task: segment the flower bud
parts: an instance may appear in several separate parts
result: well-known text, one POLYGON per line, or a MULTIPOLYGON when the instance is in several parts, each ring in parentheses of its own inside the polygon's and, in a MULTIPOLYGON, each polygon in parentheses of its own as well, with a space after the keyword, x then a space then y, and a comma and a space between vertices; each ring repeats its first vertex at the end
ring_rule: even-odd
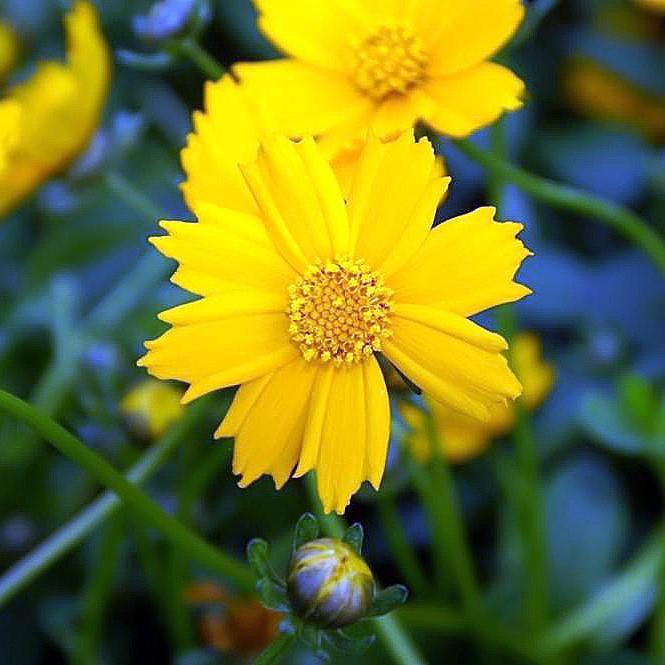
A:
POLYGON ((365 616, 370 609, 374 596, 375 585, 372 573, 363 559, 347 544, 337 539, 321 538, 307 543, 298 548, 294 554, 290 563, 287 584, 288 594, 296 614, 306 621, 324 628, 340 628, 356 622, 365 616))

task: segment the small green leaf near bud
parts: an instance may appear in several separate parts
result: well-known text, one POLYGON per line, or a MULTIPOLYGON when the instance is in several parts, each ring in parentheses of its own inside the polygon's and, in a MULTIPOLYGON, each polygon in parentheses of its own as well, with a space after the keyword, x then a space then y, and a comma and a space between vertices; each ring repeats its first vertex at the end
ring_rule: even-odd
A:
POLYGON ((248 543, 246 551, 249 564, 256 575, 259 579, 272 579, 272 571, 269 562, 269 545, 264 539, 254 538, 248 543))
POLYGON ((408 597, 408 589, 402 585, 393 585, 377 593, 374 598, 372 605, 366 616, 382 616, 392 611, 405 603, 408 597))
POLYGON ((302 515, 297 522, 295 529, 293 547, 294 551, 306 543, 316 539, 319 535, 319 525, 317 520, 314 515, 308 512, 302 515))
POLYGON ((269 609, 279 612, 289 612, 291 608, 287 594, 284 588, 266 578, 261 578, 257 584, 257 592, 263 605, 269 609))
POLYGON ((356 553, 360 556, 362 556, 362 551, 364 535, 364 531, 362 525, 359 523, 355 523, 347 529, 346 533, 344 534, 343 541, 353 548, 356 553))

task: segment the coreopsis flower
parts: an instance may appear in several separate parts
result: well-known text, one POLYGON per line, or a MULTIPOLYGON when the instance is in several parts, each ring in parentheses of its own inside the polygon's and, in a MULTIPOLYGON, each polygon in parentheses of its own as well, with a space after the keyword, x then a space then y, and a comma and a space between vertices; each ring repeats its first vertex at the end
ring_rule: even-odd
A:
POLYGON ((154 439, 159 437, 183 415, 184 407, 181 403, 182 392, 171 385, 151 379, 146 379, 137 385, 125 395, 120 404, 121 411, 131 428, 140 436, 144 438, 154 439))
POLYGON ((189 604, 202 606, 199 627, 204 643, 217 651, 244 656, 250 656, 261 651, 277 637, 279 625, 284 615, 266 608, 255 598, 235 595, 215 583, 203 583, 191 584, 186 590, 185 596, 189 604))
POLYGON ((65 19, 67 38, 67 61, 63 63, 51 61, 40 63, 32 77, 9 90, 9 96, 20 108, 17 137, 5 158, 10 162, 0 178, 0 216, 5 214, 19 203, 51 176, 62 170, 86 147, 98 124, 109 85, 111 63, 109 51, 100 30, 99 22, 94 6, 85 0, 78 0, 65 19))
MULTIPOLYGON (((486 449, 492 439, 504 435, 513 429, 515 418, 515 405, 511 403, 495 404, 490 409, 489 420, 483 421, 470 417, 426 398, 426 407, 430 409, 438 431, 442 452, 448 460, 454 463, 463 462, 476 456, 486 449)), ((523 387, 522 400, 525 407, 530 410, 537 408, 549 393, 555 378, 554 368, 542 359, 542 350, 540 340, 532 333, 522 333, 515 339, 512 349, 513 363, 515 372, 523 387)), ((427 416, 421 409, 410 403, 405 403, 400 406, 403 417, 411 429, 404 439, 414 456, 421 461, 427 460, 431 453, 431 445, 426 420, 427 416)))
POLYGON ((0 21, 0 84, 4 81, 13 70, 18 58, 19 48, 17 36, 13 29, 7 24, 0 21))
POLYGON ((590 59, 576 58, 569 62, 564 73, 564 92, 570 106, 582 115, 606 122, 618 122, 635 127, 655 141, 661 142, 665 141, 665 97, 648 93, 632 83, 590 59))
POLYGON ((19 139, 20 107, 18 103, 12 100, 0 101, 0 179, 8 164, 8 157, 19 139))
POLYGON ((317 135, 330 158, 358 147, 370 128, 381 137, 392 137, 422 121, 439 133, 461 138, 495 121, 503 112, 521 108, 524 86, 521 80, 505 67, 489 60, 511 37, 524 17, 524 8, 519 0, 425 0, 418 2, 352 0, 313 3, 307 0, 255 0, 261 30, 287 55, 287 59, 235 65, 235 72, 255 97, 263 100, 284 132, 292 136, 317 135))
MULTIPOLYGON (((431 144, 407 134, 389 143, 371 137, 363 152, 348 199, 344 198, 332 169, 311 137, 295 143, 281 136, 264 140, 255 161, 240 168, 254 201, 217 198, 212 202, 189 192, 198 223, 161 222, 168 235, 150 239, 162 253, 180 262, 173 281, 202 298, 159 315, 172 328, 146 346, 149 352, 138 362, 159 379, 176 379, 190 384, 184 402, 227 386, 242 385, 216 437, 236 437, 233 467, 243 487, 268 473, 280 488, 292 474, 299 476, 316 469, 319 493, 326 511, 342 511, 365 478, 378 489, 384 471, 390 424, 388 393, 375 354, 382 353, 433 398, 475 418, 488 418, 490 405, 519 396, 521 388, 502 354, 508 346, 503 338, 472 323, 467 317, 495 305, 519 299, 531 291, 512 280, 518 267, 529 252, 517 238, 521 224, 495 222, 493 208, 483 208, 431 228, 437 206, 450 180, 439 176, 431 144)), ((230 186, 213 161, 199 164, 220 189, 230 186)))

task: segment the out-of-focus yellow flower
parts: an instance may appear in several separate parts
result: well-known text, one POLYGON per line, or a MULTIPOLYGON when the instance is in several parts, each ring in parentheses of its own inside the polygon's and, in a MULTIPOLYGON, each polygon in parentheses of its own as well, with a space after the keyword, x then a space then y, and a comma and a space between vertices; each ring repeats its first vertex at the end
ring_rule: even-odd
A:
POLYGON ((442 134, 461 138, 495 121, 504 111, 520 109, 525 86, 509 69, 488 60, 513 36, 525 13, 520 0, 422 0, 414 3, 395 0, 346 0, 342 2, 313 2, 309 0, 254 0, 259 12, 259 27, 289 58, 267 62, 237 64, 234 69, 243 83, 269 107, 279 127, 291 136, 318 135, 328 158, 359 147, 370 127, 380 138, 393 137, 423 121, 442 134))
MULTIPOLYGON (((371 136, 361 156, 348 197, 344 196, 329 164, 312 138, 294 142, 277 135, 263 141, 257 159, 241 168, 247 186, 241 188, 240 172, 226 170, 226 162, 213 153, 190 166, 190 180, 197 169, 197 189, 187 193, 199 223, 161 222, 168 235, 150 239, 162 253, 180 262, 173 281, 203 298, 160 314, 172 329, 145 345, 149 352, 138 362, 158 378, 189 382, 184 402, 225 387, 242 384, 216 437, 236 437, 233 467, 243 487, 269 473, 280 488, 292 474, 300 476, 316 469, 319 493, 326 511, 342 512, 365 479, 378 489, 384 471, 390 424, 388 393, 375 355, 379 351, 437 400, 477 418, 488 418, 490 404, 517 397, 522 390, 502 354, 508 346, 503 338, 472 323, 468 317, 496 305, 525 297, 531 290, 514 281, 516 270, 530 253, 516 237, 522 225, 494 221, 494 208, 483 208, 431 228, 437 206, 447 187, 429 141, 406 134, 388 143, 371 136)), ((225 151, 225 142, 208 140, 207 151, 225 151)))
POLYGON ((665 13, 665 0, 634 0, 637 4, 647 9, 662 13, 665 13))
POLYGON ((109 50, 100 31, 99 21, 94 7, 85 0, 78 0, 65 19, 67 38, 67 63, 47 61, 39 64, 35 73, 31 78, 9 90, 9 98, 20 105, 20 127, 18 137, 7 157, 10 163, 0 179, 0 217, 17 205, 47 179, 64 168, 86 147, 98 124, 109 85, 111 66, 109 50))
POLYGON ((200 621, 200 629, 205 644, 219 651, 244 656, 250 656, 263 650, 277 635, 278 627, 284 615, 265 608, 255 598, 234 596, 215 583, 197 583, 189 586, 185 593, 188 604, 205 606, 200 621))
POLYGON ((19 43, 16 34, 10 26, 0 21, 0 84, 4 81, 14 68, 18 58, 19 50, 19 43))
MULTIPOLYGON (((452 410, 443 405, 426 398, 426 406, 430 409, 439 433, 443 453, 449 461, 456 463, 465 461, 477 455, 487 448, 492 439, 505 434, 513 428, 515 416, 515 405, 511 403, 498 404, 491 407, 489 420, 484 422, 452 410)), ((543 361, 540 341, 534 334, 522 333, 514 340, 512 351, 514 370, 523 387, 522 399, 526 408, 533 410, 543 401, 551 389, 555 376, 554 367, 543 361)), ((404 418, 411 429, 405 440, 416 458, 423 461, 430 457, 431 449, 427 430, 426 415, 421 409, 410 403, 404 403, 400 408, 404 418)))
POLYGON ((13 100, 0 101, 0 180, 8 164, 8 156, 14 148, 19 140, 20 122, 20 107, 18 103, 13 100))
POLYGON ((160 436, 175 422, 182 416, 184 408, 181 402, 182 392, 171 385, 151 379, 147 379, 135 386, 122 400, 120 406, 123 414, 134 431, 144 438, 154 439, 160 436))
MULTIPOLYGON (((188 136, 187 143, 181 154, 182 166, 188 178, 182 186, 184 196, 190 208, 194 210, 195 202, 203 200, 225 207, 229 207, 254 213, 257 209, 252 195, 237 165, 255 160, 261 138, 280 133, 287 133, 276 124, 275 119, 256 96, 249 94, 245 88, 237 84, 230 75, 226 75, 216 82, 207 82, 205 88, 204 111, 196 111, 193 115, 194 131, 188 136)), ((360 148, 341 153, 331 160, 331 164, 345 195, 349 193, 353 174, 357 166, 360 148)), ((437 162, 440 175, 445 175, 444 162, 440 158, 437 162)))
POLYGON ((639 129, 655 141, 665 141, 665 98, 659 98, 648 94, 636 86, 589 59, 579 58, 571 61, 566 68, 564 79, 564 88, 566 97, 570 105, 580 114, 599 120, 619 122, 631 125, 639 129))

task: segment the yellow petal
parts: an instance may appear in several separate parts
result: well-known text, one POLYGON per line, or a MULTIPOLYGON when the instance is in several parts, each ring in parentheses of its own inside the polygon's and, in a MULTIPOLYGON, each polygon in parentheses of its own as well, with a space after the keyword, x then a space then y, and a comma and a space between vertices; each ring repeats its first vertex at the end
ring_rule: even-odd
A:
POLYGON ((206 83, 205 92, 204 111, 193 114, 194 132, 187 137, 187 146, 181 153, 181 160, 188 180, 182 185, 183 194, 191 210, 203 202, 251 213, 256 213, 256 205, 237 165, 251 161, 256 157, 260 137, 268 130, 267 123, 257 106, 229 74, 218 81, 206 83))
POLYGON ((488 406, 506 399, 513 399, 520 395, 521 386, 510 370, 506 360, 500 353, 487 351, 483 348, 436 330, 425 324, 394 316, 391 328, 393 335, 384 345, 386 356, 405 374, 433 398, 460 412, 484 420, 488 418, 488 406))
POLYGON ((289 136, 319 135, 351 121, 358 116, 368 117, 373 106, 370 100, 360 94, 348 78, 342 74, 324 71, 300 61, 284 59, 257 63, 241 63, 234 66, 234 71, 248 92, 261 102, 262 106, 269 110, 274 129, 289 136))
POLYGON ((439 132, 454 137, 464 137, 497 120, 504 111, 513 111, 521 108, 525 88, 523 82, 508 69, 500 65, 488 62, 448 77, 434 78, 426 82, 423 87, 425 91, 435 102, 425 120, 439 132))
POLYGON ((285 315, 281 313, 241 313, 216 321, 209 321, 173 327, 157 339, 145 344, 149 351, 138 363, 145 366, 151 374, 161 379, 177 379, 191 384, 183 400, 187 402, 211 391, 253 380, 286 364, 299 356, 298 349, 290 342, 285 315))
POLYGON ((350 56, 346 36, 351 32, 363 29, 354 11, 345 11, 344 1, 330 0, 323 2, 314 2, 310 0, 253 0, 259 12, 258 25, 264 34, 284 52, 311 64, 330 70, 344 70, 350 66, 350 56))
POLYGON ((390 434, 390 404, 386 384, 378 362, 373 359, 363 363, 366 423, 367 430, 366 441, 365 476, 375 489, 379 490, 385 468, 390 434))
POLYGON ((65 19, 67 39, 67 63, 47 62, 40 63, 32 77, 9 91, 9 97, 17 101, 22 107, 20 139, 10 152, 11 168, 6 168, 0 179, 0 216, 8 212, 50 177, 61 171, 86 148, 98 124, 110 82, 111 63, 109 51, 101 33, 98 18, 93 5, 84 0, 78 0, 65 19))
POLYGON ((437 226, 411 260, 386 282, 395 292, 397 301, 404 303, 439 305, 445 310, 464 316, 469 316, 494 306, 517 300, 531 293, 528 288, 513 281, 516 272, 522 262, 531 252, 515 237, 523 228, 520 224, 494 221, 495 208, 480 208, 473 212, 447 221, 437 226))
POLYGON ((431 146, 425 138, 415 143, 411 133, 403 135, 396 140, 385 143, 374 137, 370 137, 359 162, 353 182, 349 199, 349 213, 351 228, 352 244, 355 254, 386 276, 398 268, 411 257, 425 240, 430 230, 437 206, 446 190, 449 179, 439 177, 440 170, 431 146))
POLYGON ((242 167, 246 180, 260 208, 266 227, 277 249, 294 268, 301 271, 316 260, 335 256, 348 250, 348 218, 341 191, 329 164, 311 139, 306 139, 299 145, 283 137, 274 137, 263 142, 257 162, 242 167))
POLYGON ((420 14, 421 20, 428 20, 428 25, 421 24, 421 33, 428 43, 430 55, 430 76, 445 76, 461 72, 490 58, 504 46, 516 31, 524 17, 525 9, 521 0, 449 0, 443 10, 438 0, 429 0, 425 4, 431 5, 430 12, 426 6, 420 14), (431 9, 439 10, 433 17, 431 9))
POLYGON ((274 249, 257 219, 232 211, 208 207, 205 211, 208 219, 219 223, 162 222, 161 225, 170 235, 151 238, 151 242, 165 255, 178 261, 181 265, 173 279, 181 286, 200 295, 209 295, 231 289, 255 288, 274 293, 284 294, 295 275, 274 249))
POLYGON ((369 124, 371 128, 380 138, 393 138, 399 134, 413 129, 419 121, 431 117, 437 110, 437 102, 420 87, 416 87, 406 93, 398 95, 391 95, 377 103, 369 124))
POLYGON ((541 404, 553 386, 556 374, 553 366, 542 359, 542 344, 539 338, 533 333, 520 333, 512 343, 512 363, 516 373, 523 385, 523 401, 527 408, 534 409, 541 404))
POLYGON ((263 384, 259 394, 254 387, 255 399, 248 409, 238 429, 234 451, 233 472, 242 476, 240 484, 243 488, 266 473, 273 477, 278 488, 284 484, 290 476, 300 453, 310 392, 318 367, 299 359, 274 372, 263 384))
POLYGON ((268 374, 267 375, 246 383, 240 386, 226 415, 223 421, 215 432, 215 438, 232 437, 236 435, 245 419, 266 386, 270 380, 272 375, 268 374))

